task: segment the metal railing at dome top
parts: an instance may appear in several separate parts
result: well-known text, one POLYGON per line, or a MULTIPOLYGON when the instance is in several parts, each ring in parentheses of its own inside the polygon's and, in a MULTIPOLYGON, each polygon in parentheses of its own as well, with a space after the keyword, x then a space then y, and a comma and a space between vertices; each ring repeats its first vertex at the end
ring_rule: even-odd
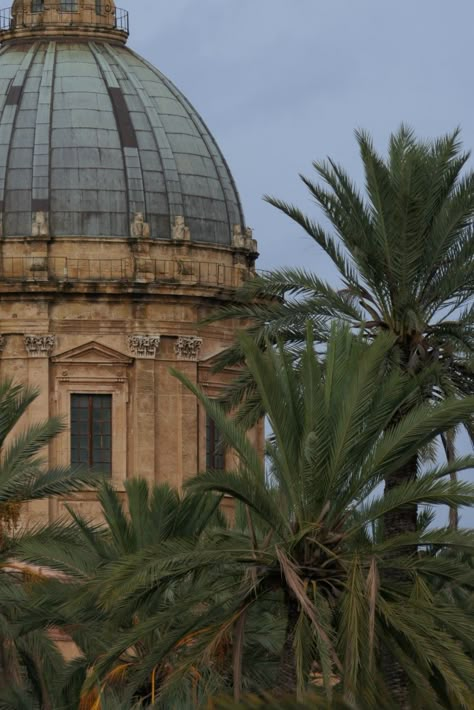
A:
POLYGON ((9 257, 5 256, 0 259, 0 282, 44 282, 51 281, 60 283, 115 282, 129 283, 146 282, 158 285, 190 285, 230 288, 238 288, 245 279, 251 277, 253 272, 242 266, 234 266, 212 262, 199 262, 178 259, 166 260, 139 258, 98 259, 59 257, 9 257))
POLYGON ((43 22, 42 17, 43 11, 55 9, 54 24, 70 27, 88 25, 118 30, 129 35, 129 11, 119 8, 107 11, 108 3, 98 0, 95 4, 81 5, 79 14, 79 3, 75 0, 59 0, 56 4, 39 2, 33 3, 31 11, 24 11, 15 24, 11 7, 0 10, 0 32, 14 30, 16 26, 26 28, 42 27, 43 22))

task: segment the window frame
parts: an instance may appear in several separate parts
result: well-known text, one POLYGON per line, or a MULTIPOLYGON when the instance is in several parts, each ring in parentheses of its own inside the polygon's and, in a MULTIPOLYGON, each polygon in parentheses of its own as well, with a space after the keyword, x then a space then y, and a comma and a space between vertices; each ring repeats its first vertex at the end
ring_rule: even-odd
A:
POLYGON ((85 465, 102 472, 112 478, 114 458, 113 435, 113 394, 101 392, 70 392, 70 419, 71 423, 70 436, 70 460, 72 465, 85 465), (96 448, 96 439, 98 437, 108 437, 109 445, 100 450, 96 448), (108 461, 95 461, 97 452, 102 459, 101 452, 108 453, 108 461), (81 460, 81 450, 87 450, 87 462, 81 460), (87 417, 82 419, 79 413, 83 410, 87 410, 87 417), (107 433, 95 430, 98 424, 99 429, 105 425, 107 433), (81 406, 80 397, 87 400, 86 406, 81 406), (87 423, 86 431, 82 433, 80 427, 87 423), (102 403, 107 401, 107 406, 97 406, 98 402, 102 403), (74 430, 75 424, 78 428, 77 434, 74 430), (102 412, 108 412, 108 414, 100 416, 102 412))
POLYGON ((225 444, 222 436, 213 418, 206 412, 205 429, 206 436, 205 445, 206 470, 224 471, 226 467, 225 454, 225 444))

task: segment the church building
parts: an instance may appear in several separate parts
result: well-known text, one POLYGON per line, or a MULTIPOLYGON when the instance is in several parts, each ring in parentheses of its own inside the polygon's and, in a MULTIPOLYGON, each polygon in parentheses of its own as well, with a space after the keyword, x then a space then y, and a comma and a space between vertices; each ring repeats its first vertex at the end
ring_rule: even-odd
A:
MULTIPOLYGON (((49 447, 49 465, 83 464, 102 470, 120 491, 128 477, 144 477, 150 484, 166 482, 176 486, 206 467, 223 468, 230 454, 221 451, 213 422, 207 419, 194 397, 170 373, 171 366, 181 370, 211 396, 219 396, 232 373, 213 373, 214 357, 233 341, 235 325, 219 323, 202 327, 200 322, 220 305, 233 301, 235 290, 254 270, 258 247, 246 225, 235 183, 220 149, 196 110, 168 79, 128 47, 129 15, 109 0, 16 0, 0 21, 0 376, 40 388, 40 395, 24 419, 29 424, 55 414, 64 418, 68 428, 49 447)), ((30 503, 27 513, 31 521, 53 520, 62 514, 64 501, 55 500, 30 503)), ((94 514, 94 493, 85 491, 71 502, 85 516, 94 514)), ((256 443, 261 440, 262 430, 251 433, 256 443)))

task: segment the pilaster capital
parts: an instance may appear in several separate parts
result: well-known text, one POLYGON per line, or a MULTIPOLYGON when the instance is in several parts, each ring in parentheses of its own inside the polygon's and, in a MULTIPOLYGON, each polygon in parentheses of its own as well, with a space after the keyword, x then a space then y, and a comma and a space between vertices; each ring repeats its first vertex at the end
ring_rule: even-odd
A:
POLYGON ((24 340, 25 348, 29 356, 34 357, 49 357, 56 344, 56 339, 54 335, 49 334, 47 335, 25 335, 24 340))
POLYGON ((198 360, 203 341, 203 339, 195 336, 179 336, 175 346, 175 353, 178 359, 195 361, 198 360))
POLYGON ((154 359, 159 351, 161 338, 159 335, 146 335, 134 334, 129 336, 128 341, 130 351, 134 357, 144 359, 154 359))

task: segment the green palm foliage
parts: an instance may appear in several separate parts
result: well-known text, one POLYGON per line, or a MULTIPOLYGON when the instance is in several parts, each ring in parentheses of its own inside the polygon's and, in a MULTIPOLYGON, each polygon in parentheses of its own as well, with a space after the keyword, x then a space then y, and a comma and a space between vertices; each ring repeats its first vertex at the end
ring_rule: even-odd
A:
MULTIPOLYGON (((365 192, 361 194, 343 167, 331 160, 313 163, 320 182, 301 177, 315 203, 322 211, 329 227, 319 225, 294 205, 269 197, 268 201, 295 221, 327 255, 339 273, 340 287, 334 287, 307 269, 283 268, 248 281, 240 291, 240 303, 217 312, 215 318, 251 319, 253 337, 261 345, 278 337, 297 351, 304 340, 305 323, 310 319, 318 342, 326 342, 331 321, 337 320, 359 329, 370 339, 383 332, 394 335, 394 353, 401 367, 411 373, 436 363, 442 365, 434 397, 472 393, 474 384, 472 367, 474 312, 472 301, 474 285, 474 173, 464 171, 469 155, 462 152, 458 131, 433 142, 418 142, 411 131, 403 127, 391 137, 386 160, 377 153, 369 136, 361 131, 356 134, 365 176, 365 192)), ((245 371, 233 384, 227 395, 234 406, 253 390, 251 379, 245 371)), ((217 368, 242 362, 242 354, 237 344, 220 355, 217 368)), ((259 415, 258 398, 248 397, 240 413, 247 422, 259 415)), ((401 478, 411 474, 405 470, 401 478)))
MULTIPOLYGON (((250 333, 261 348, 279 339, 297 356, 304 342, 306 322, 312 322, 316 343, 324 348, 333 321, 341 322, 362 333, 370 341, 383 333, 393 336, 392 356, 394 364, 413 375, 436 364, 438 375, 436 383, 425 391, 425 396, 434 399, 473 394, 474 309, 472 303, 474 288, 474 173, 465 170, 469 155, 462 152, 458 131, 431 142, 418 141, 410 130, 403 126, 390 138, 387 158, 377 154, 369 134, 356 132, 365 179, 364 191, 359 190, 342 166, 331 160, 313 163, 319 181, 302 177, 311 197, 323 214, 325 223, 319 224, 293 205, 267 196, 267 201, 288 216, 302 228, 331 261, 339 276, 339 286, 333 286, 318 275, 304 268, 284 268, 249 280, 240 291, 237 304, 221 309, 210 320, 235 318, 251 324, 250 333)), ((227 392, 227 403, 230 409, 240 405, 240 418, 249 426, 263 413, 249 372, 244 368, 227 392)), ((386 515, 385 530, 388 536, 416 529, 418 512, 415 504, 386 515)), ((410 462, 386 479, 387 491, 404 481, 415 479, 420 463, 417 451, 410 462)), ((222 353, 216 362, 217 369, 245 362, 239 343, 222 353)), ((458 524, 457 510, 452 507, 450 517, 453 528, 458 524)), ((470 419, 464 424, 472 438, 472 423, 470 419)), ((447 433, 446 444, 452 444, 452 434, 447 433)), ((447 446, 446 453, 449 459, 452 446, 447 446)))
POLYGON ((4 708, 33 708, 37 706, 48 710, 56 707, 57 692, 56 679, 62 666, 62 658, 54 645, 47 636, 39 631, 23 632, 19 625, 19 610, 26 602, 24 574, 12 561, 17 536, 21 536, 21 505, 26 502, 50 496, 70 493, 96 485, 97 477, 88 472, 66 468, 46 468, 44 458, 44 448, 64 427, 60 419, 53 419, 23 428, 21 433, 15 435, 13 431, 30 405, 38 396, 37 390, 4 380, 0 385, 0 706, 4 708))
POLYGON ((132 609, 150 599, 155 604, 108 649, 95 668, 103 678, 129 648, 149 634, 156 634, 131 683, 134 691, 155 668, 169 668, 160 688, 160 707, 170 707, 169 696, 194 673, 196 697, 202 702, 221 688, 205 671, 223 674, 227 690, 239 700, 241 691, 262 692, 278 689, 294 698, 312 689, 322 703, 374 708, 402 707, 389 692, 380 666, 386 650, 409 676, 412 707, 449 708, 472 707, 474 690, 472 615, 433 590, 433 579, 473 591, 473 570, 459 560, 445 560, 444 551, 472 554, 474 533, 427 527, 383 541, 376 531, 385 513, 411 503, 423 506, 474 505, 474 487, 446 479, 446 474, 473 466, 472 456, 432 468, 381 497, 378 490, 385 477, 412 458, 415 451, 472 416, 474 398, 419 403, 419 390, 426 383, 386 367, 391 338, 378 339, 371 347, 345 330, 335 330, 329 340, 324 366, 318 361, 311 335, 297 364, 284 349, 263 351, 246 336, 240 343, 272 428, 267 454, 268 469, 248 440, 244 428, 226 417, 224 410, 178 373, 218 424, 226 442, 238 454, 239 464, 233 472, 207 471, 188 483, 190 491, 198 497, 212 492, 232 496, 241 507, 248 524, 211 530, 198 541, 181 537, 163 539, 107 566, 99 576, 98 606, 109 612, 132 609), (280 661, 275 673, 261 674, 258 685, 252 689, 249 668, 256 672, 266 659, 253 656, 254 619, 260 619, 260 634, 271 636, 274 622, 283 619, 284 631, 276 639, 280 661), (168 607, 159 594, 170 588, 186 592, 168 607), (394 413, 406 408, 410 412, 394 423, 394 413), (387 571, 404 572, 387 582, 387 571), (220 667, 217 661, 221 653, 228 660, 220 667))
POLYGON ((58 418, 52 418, 23 428, 21 432, 12 437, 12 433, 31 404, 38 396, 38 390, 19 384, 14 384, 8 380, 0 381, 0 507, 73 492, 95 484, 97 476, 84 469, 68 467, 46 468, 44 452, 47 445, 60 433, 65 430, 64 423, 58 418))
MULTIPOLYGON (((168 672, 165 664, 158 664, 143 671, 143 666, 164 632, 173 627, 174 621, 169 611, 177 612, 185 606, 191 580, 184 584, 164 584, 152 590, 148 589, 123 603, 115 603, 122 590, 116 589, 106 602, 103 596, 104 586, 117 566, 159 544, 167 545, 176 539, 194 546, 209 526, 224 526, 224 521, 218 509, 220 497, 212 495, 182 495, 165 485, 150 488, 145 480, 126 481, 124 495, 105 483, 98 492, 101 522, 92 523, 70 510, 72 520, 47 527, 21 539, 17 552, 27 561, 46 566, 60 575, 59 579, 48 579, 34 587, 23 610, 23 624, 26 629, 53 627, 65 631, 77 646, 79 657, 69 665, 62 679, 64 708, 87 710, 91 708, 120 707, 131 707, 140 702, 146 707, 150 706, 168 672), (164 614, 166 610, 168 615, 163 627, 154 627, 135 636, 133 630, 158 613, 164 614), (109 652, 133 634, 134 640, 114 656, 103 675, 98 672, 102 661, 109 652)), ((192 687, 183 687, 180 694, 186 701, 192 693, 192 687)))
MULTIPOLYGON (((317 342, 326 342, 332 320, 342 321, 372 338, 382 332, 392 334, 400 366, 413 373, 432 363, 442 364, 439 386, 444 394, 472 394, 474 381, 472 366, 474 311, 472 304, 474 285, 474 173, 464 171, 469 155, 462 152, 458 131, 433 142, 418 142, 411 131, 404 126, 391 137, 386 160, 376 152, 369 134, 356 132, 365 178, 365 194, 361 193, 343 168, 331 160, 313 163, 321 183, 302 177, 313 199, 326 218, 327 228, 309 218, 296 207, 278 199, 267 197, 267 201, 285 213, 303 229, 331 260, 341 278, 341 288, 335 288, 308 270, 287 268, 260 275, 246 283, 239 294, 241 303, 222 310, 215 317, 252 319, 252 336, 262 345, 277 338, 295 347, 304 343, 306 322, 311 321, 317 342)), ((242 354, 238 344, 221 357, 221 365, 240 362, 242 354)))

